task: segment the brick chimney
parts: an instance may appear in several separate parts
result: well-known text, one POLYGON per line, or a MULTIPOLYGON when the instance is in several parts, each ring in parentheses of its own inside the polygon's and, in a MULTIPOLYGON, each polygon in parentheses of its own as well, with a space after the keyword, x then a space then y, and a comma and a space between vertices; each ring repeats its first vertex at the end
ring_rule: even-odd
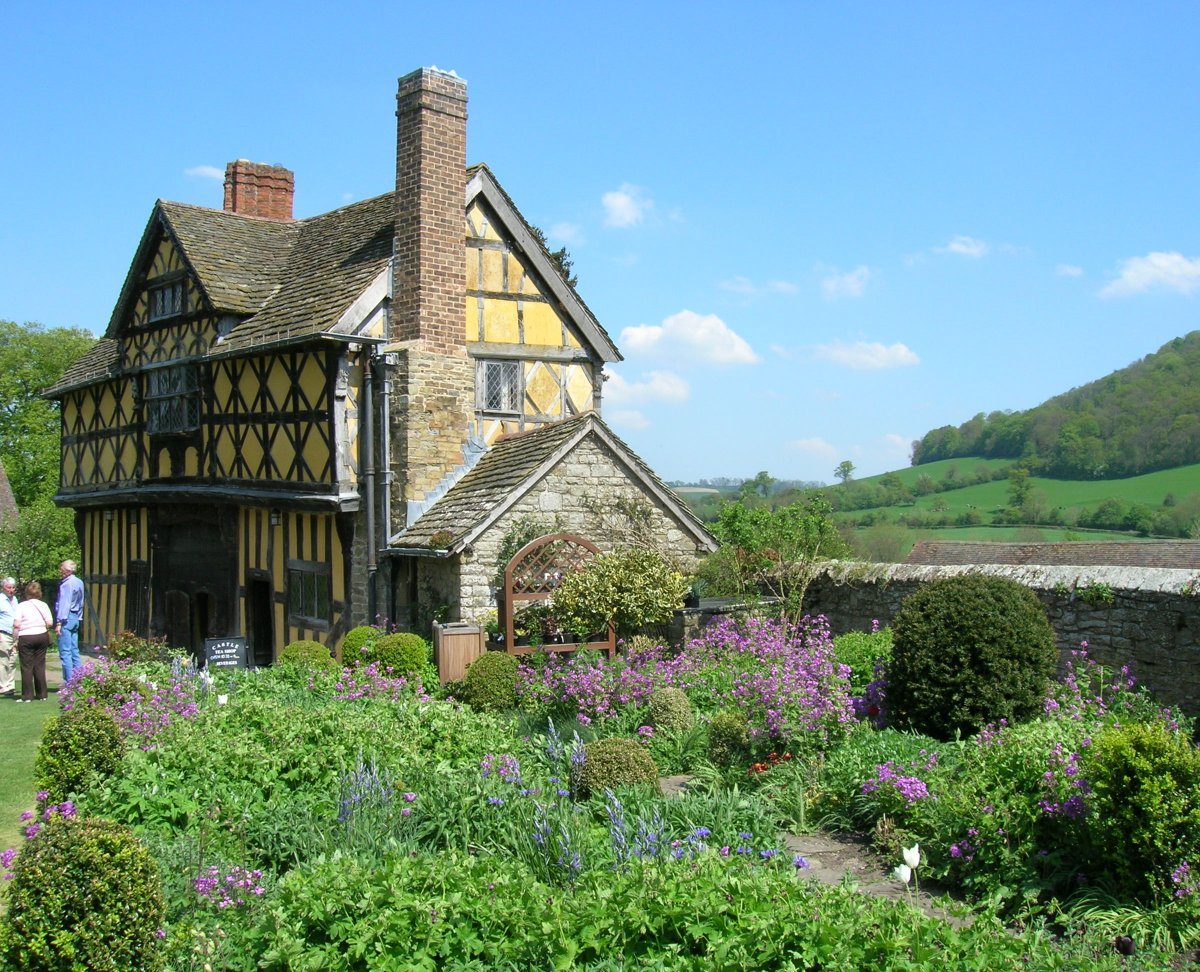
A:
POLYGON ((281 166, 250 162, 242 158, 227 164, 224 188, 224 211, 282 221, 293 219, 294 176, 293 172, 281 166))
POLYGON ((461 350, 465 342, 464 306, 466 274, 464 200, 466 159, 466 83, 462 78, 432 68, 423 68, 399 79, 397 101, 396 212, 394 247, 395 264, 392 309, 392 341, 423 339, 426 346, 461 350))
POLYGON ((393 288, 389 308, 389 349, 394 355, 391 429, 394 508, 405 509, 404 521, 409 524, 461 474, 479 448, 473 440, 475 397, 474 364, 466 349, 466 261, 465 238, 466 134, 466 83, 456 75, 426 67, 403 77, 398 82, 395 215, 393 288))

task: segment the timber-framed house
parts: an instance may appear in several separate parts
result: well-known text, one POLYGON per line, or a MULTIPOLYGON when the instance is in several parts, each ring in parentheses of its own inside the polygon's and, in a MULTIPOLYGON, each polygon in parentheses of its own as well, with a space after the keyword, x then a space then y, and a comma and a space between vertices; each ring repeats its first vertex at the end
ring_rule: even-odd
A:
POLYGON ((560 272, 488 168, 466 166, 466 86, 453 74, 424 68, 399 80, 395 190, 316 217, 293 219, 293 174, 284 168, 239 160, 228 164, 223 209, 156 202, 102 339, 46 393, 62 405, 62 467, 58 502, 74 509, 92 605, 83 636, 96 643, 126 629, 198 651, 207 637, 246 636, 253 663, 268 664, 288 641, 313 638, 335 649, 346 629, 381 617, 418 630, 435 618, 474 620, 491 607, 495 557, 516 523, 541 517, 612 547, 605 516, 636 502, 657 544, 685 561, 713 548, 712 538, 667 487, 600 419, 604 365, 621 357, 613 342, 560 272))

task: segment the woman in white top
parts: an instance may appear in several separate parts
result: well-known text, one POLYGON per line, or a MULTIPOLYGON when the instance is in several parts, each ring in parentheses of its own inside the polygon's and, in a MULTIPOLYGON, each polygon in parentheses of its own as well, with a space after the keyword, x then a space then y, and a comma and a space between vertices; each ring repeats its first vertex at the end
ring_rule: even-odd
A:
POLYGON ((13 631, 17 641, 22 687, 22 702, 47 699, 46 656, 49 645, 48 630, 54 623, 50 608, 41 600, 42 590, 38 581, 31 581, 25 587, 25 599, 17 606, 13 623, 13 631))

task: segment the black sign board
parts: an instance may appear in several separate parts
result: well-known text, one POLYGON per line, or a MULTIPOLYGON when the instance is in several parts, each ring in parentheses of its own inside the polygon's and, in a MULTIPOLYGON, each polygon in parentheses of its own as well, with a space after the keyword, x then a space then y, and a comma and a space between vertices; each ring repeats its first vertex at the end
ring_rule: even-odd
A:
POLYGON ((247 665, 247 646, 245 636, 205 639, 205 667, 210 670, 245 669, 247 665))

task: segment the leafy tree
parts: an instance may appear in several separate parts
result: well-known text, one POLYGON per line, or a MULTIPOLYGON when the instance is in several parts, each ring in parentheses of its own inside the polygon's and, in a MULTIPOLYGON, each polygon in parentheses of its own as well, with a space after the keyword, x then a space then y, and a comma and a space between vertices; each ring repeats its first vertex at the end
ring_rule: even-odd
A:
POLYGON ((849 460, 842 460, 834 470, 834 474, 845 486, 851 479, 855 470, 854 464, 849 460))
POLYGON ((39 499, 51 497, 57 489, 60 458, 60 421, 57 403, 42 399, 41 392, 60 378, 72 364, 95 343, 94 336, 82 330, 59 328, 46 329, 39 323, 20 324, 0 319, 0 459, 4 464, 18 506, 24 508, 39 499))
POLYGON ((20 511, 16 526, 10 529, 0 529, 0 571, 14 576, 21 585, 32 579, 54 578, 58 577, 58 565, 64 560, 81 558, 72 510, 57 508, 48 498, 42 498, 20 511))
POLYGON ((529 229, 540 244, 566 283, 573 288, 577 287, 578 281, 577 275, 572 274, 573 262, 565 246, 553 251, 549 249, 545 233, 538 227, 529 224, 529 229))
POLYGON ((746 599, 764 594, 780 598, 786 617, 800 616, 803 596, 820 561, 850 556, 851 552, 832 519, 830 504, 821 496, 812 496, 806 500, 773 510, 763 507, 749 507, 739 502, 728 502, 723 505, 713 530, 722 547, 707 559, 701 569, 702 577, 715 593, 746 599))
POLYGON ((1013 467, 1009 473, 1009 481, 1008 492, 1010 506, 1015 509, 1023 508, 1033 487, 1030 478, 1029 469, 1021 467, 1013 467))

